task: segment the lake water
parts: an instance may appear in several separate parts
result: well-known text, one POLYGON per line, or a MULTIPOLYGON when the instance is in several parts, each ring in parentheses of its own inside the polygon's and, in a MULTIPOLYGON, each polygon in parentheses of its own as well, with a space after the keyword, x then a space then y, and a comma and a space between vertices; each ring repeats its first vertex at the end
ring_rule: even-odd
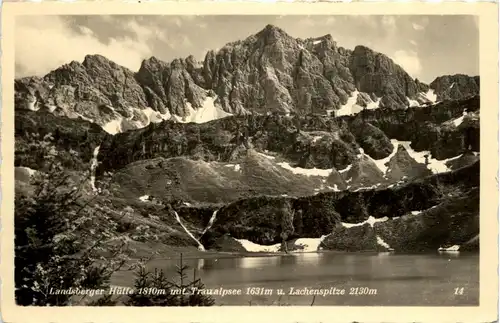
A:
MULTIPOLYGON (((184 263, 192 267, 188 275, 193 276, 193 268, 196 268, 196 275, 201 277, 207 289, 231 291, 236 294, 240 290, 242 295, 215 296, 217 304, 230 305, 309 305, 314 301, 314 305, 401 306, 474 306, 479 304, 479 254, 464 253, 408 254, 376 253, 346 253, 322 252, 252 257, 225 257, 201 259, 185 259, 184 263), (325 295, 298 295, 297 292, 323 293, 325 295), (278 295, 279 288, 285 295, 278 295)), ((173 278, 178 260, 157 259, 150 262, 148 266, 162 268, 173 278)), ((129 275, 125 284, 125 274, 119 274, 113 279, 114 283, 124 286, 133 286, 129 275)))

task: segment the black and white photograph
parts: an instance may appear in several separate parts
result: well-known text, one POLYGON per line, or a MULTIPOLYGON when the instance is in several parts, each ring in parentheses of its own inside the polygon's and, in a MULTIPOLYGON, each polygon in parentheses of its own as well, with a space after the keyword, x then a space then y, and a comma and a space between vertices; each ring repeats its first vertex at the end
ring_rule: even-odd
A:
POLYGON ((468 307, 480 305, 480 145, 480 44, 478 15, 278 15, 107 15, 29 15, 15 16, 13 113, 14 117, 14 298, 17 306, 156 307, 307 306, 360 306, 468 307))

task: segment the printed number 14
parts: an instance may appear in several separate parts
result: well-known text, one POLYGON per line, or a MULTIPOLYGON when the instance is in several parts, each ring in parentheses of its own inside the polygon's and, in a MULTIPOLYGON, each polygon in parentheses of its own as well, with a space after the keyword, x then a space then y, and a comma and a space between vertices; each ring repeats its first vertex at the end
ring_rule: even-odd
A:
POLYGON ((457 295, 463 295, 464 291, 464 290, 463 286, 462 288, 455 288, 454 290, 454 294, 457 295))

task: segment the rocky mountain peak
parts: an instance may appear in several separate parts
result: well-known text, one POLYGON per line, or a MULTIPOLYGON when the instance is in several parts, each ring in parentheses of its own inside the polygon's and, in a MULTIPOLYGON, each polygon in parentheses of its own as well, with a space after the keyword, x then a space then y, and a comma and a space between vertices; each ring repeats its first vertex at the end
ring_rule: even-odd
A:
POLYGON ((359 45, 355 47, 351 57, 351 62, 350 67, 357 89, 362 92, 373 93, 378 97, 382 97, 381 104, 385 107, 394 109, 408 107, 408 98, 415 98, 418 92, 418 88, 415 82, 402 67, 397 64, 390 58, 384 54, 378 53, 367 47, 359 45))
POLYGON ((285 31, 275 25, 269 24, 265 26, 266 27, 256 34, 257 37, 268 38, 272 40, 274 39, 278 39, 280 37, 291 37, 285 31))
POLYGON ((439 101, 448 100, 456 100, 465 99, 473 96, 479 94, 479 76, 472 77, 467 75, 461 74, 457 74, 453 75, 446 75, 438 77, 428 86, 436 92, 437 98, 439 101))
POLYGON ((330 48, 335 50, 337 48, 337 44, 335 40, 333 38, 331 34, 326 34, 326 35, 316 38, 315 43, 325 48, 330 48))
POLYGON ((173 69, 182 69, 186 66, 184 66, 184 61, 182 59, 178 58, 176 58, 170 63, 170 67, 173 69))
POLYGON ((151 57, 142 61, 139 71, 144 68, 148 69, 154 66, 165 66, 166 64, 164 61, 160 60, 154 56, 151 57))
POLYGON ((124 118, 139 126, 144 126, 153 120, 163 120, 173 115, 186 122, 193 119, 200 108, 211 107, 209 115, 248 114, 289 113, 335 115, 355 114, 364 108, 373 109, 378 108, 405 109, 411 104, 434 101, 435 95, 440 100, 464 98, 479 93, 479 78, 471 78, 461 75, 440 77, 430 86, 408 76, 404 69, 387 56, 360 45, 351 50, 338 47, 331 34, 304 39, 295 39, 275 25, 267 25, 264 29, 242 40, 227 44, 217 51, 208 51, 203 62, 198 62, 192 55, 166 62, 155 57, 145 58, 136 74, 101 55, 86 55, 82 63, 74 61, 51 72, 39 81, 16 81, 16 102, 19 106, 48 105, 72 116, 79 115, 103 125, 124 118), (150 109, 155 113, 160 113, 161 117, 153 117, 137 111, 150 109), (112 107, 109 115, 97 108, 102 105, 112 107), (207 93, 212 93, 211 98, 207 98, 207 93), (37 99, 32 98, 37 93, 37 99))
POLYGON ((112 68, 120 68, 121 66, 110 60, 104 56, 103 56, 99 54, 90 54, 85 56, 82 65, 88 68, 88 67, 95 66, 108 66, 112 68))

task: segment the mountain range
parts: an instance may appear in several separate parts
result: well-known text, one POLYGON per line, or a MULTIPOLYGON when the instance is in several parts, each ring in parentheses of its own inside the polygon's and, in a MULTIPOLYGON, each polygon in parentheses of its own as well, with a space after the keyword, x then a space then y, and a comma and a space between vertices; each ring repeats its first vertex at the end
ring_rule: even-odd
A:
MULTIPOLYGON (((43 171, 44 161, 33 150, 31 134, 53 135, 60 160, 68 172, 90 171, 88 194, 97 194, 95 207, 116 210, 127 205, 134 210, 130 223, 147 223, 165 245, 190 245, 226 251, 279 250, 284 218, 294 225, 289 239, 290 249, 377 250, 419 251, 461 246, 461 250, 478 248, 479 224, 479 77, 459 74, 439 76, 429 85, 414 79, 389 57, 363 46, 357 46, 352 50, 339 47, 330 35, 305 39, 293 38, 277 27, 269 25, 256 34, 207 53, 203 62, 197 62, 192 56, 167 63, 153 57, 143 61, 138 72, 133 72, 99 55, 87 55, 82 63, 73 61, 41 77, 28 77, 15 80, 16 181, 19 190, 29 192, 29 178, 34 171, 43 171), (96 187, 103 176, 110 176, 109 196, 100 196, 96 187), (175 205, 176 219, 169 217, 166 205, 175 205)), ((136 235, 132 224, 123 234, 136 235)))

